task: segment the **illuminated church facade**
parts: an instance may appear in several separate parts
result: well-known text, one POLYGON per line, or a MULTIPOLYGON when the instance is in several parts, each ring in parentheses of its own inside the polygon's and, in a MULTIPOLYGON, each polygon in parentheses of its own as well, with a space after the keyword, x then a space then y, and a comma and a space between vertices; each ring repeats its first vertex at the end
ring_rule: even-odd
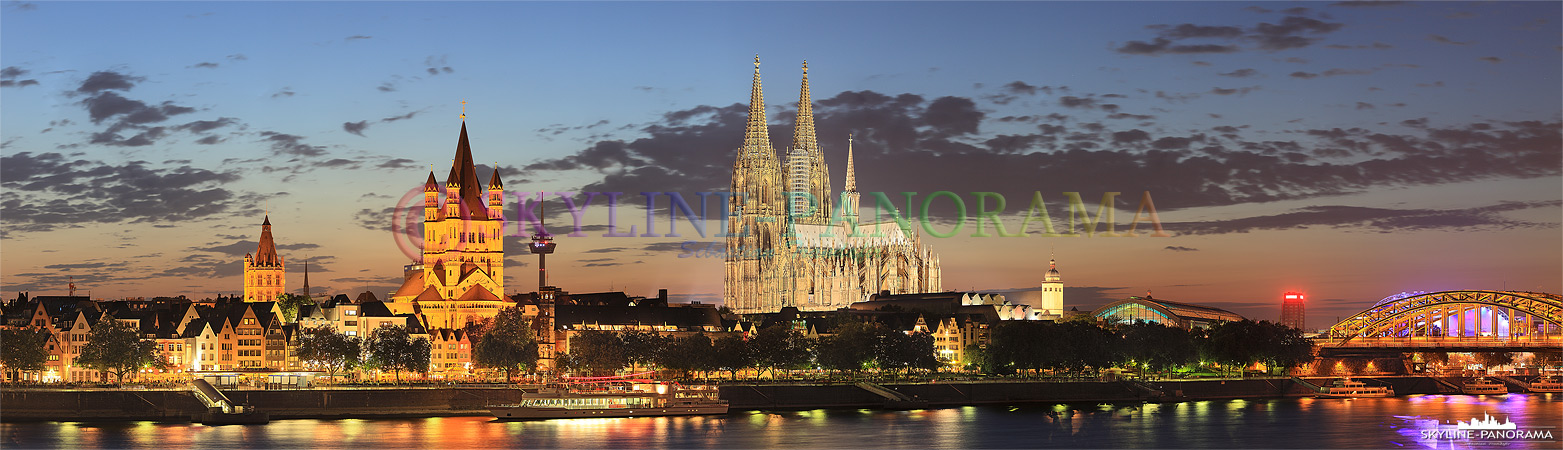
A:
POLYGON ((466 125, 463 120, 451 169, 443 185, 437 181, 432 170, 424 184, 424 212, 422 258, 406 268, 404 283, 391 297, 392 303, 413 304, 429 328, 458 328, 471 321, 496 316, 503 303, 504 258, 502 210, 503 204, 503 186, 496 166, 486 187, 479 184, 466 125))
POLYGON ((245 302, 261 302, 276 301, 285 291, 285 267, 284 260, 277 252, 272 233, 272 227, 268 214, 264 219, 256 253, 247 253, 244 258, 243 277, 244 282, 243 297, 245 302))
POLYGON ((815 133, 806 61, 792 143, 783 163, 769 141, 759 64, 756 58, 745 137, 734 165, 729 208, 724 285, 724 304, 739 314, 771 313, 789 306, 805 311, 827 311, 841 308, 887 290, 891 294, 941 292, 940 258, 921 242, 920 236, 891 222, 863 224, 858 221, 859 194, 857 190, 850 138, 844 189, 838 196, 832 194, 828 169, 815 133))

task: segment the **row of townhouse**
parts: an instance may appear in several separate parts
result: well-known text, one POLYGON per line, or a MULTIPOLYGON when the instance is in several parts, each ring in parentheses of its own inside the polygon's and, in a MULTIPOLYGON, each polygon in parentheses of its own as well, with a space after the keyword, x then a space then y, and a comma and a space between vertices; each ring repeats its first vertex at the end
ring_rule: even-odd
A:
POLYGON ((105 374, 75 364, 95 328, 114 321, 134 326, 145 340, 154 342, 161 356, 172 367, 151 372, 143 378, 155 379, 198 372, 249 370, 298 370, 296 326, 283 323, 280 309, 274 302, 94 301, 84 297, 40 297, 25 304, 12 306, 5 314, 7 327, 46 330, 50 336, 46 344, 48 355, 44 371, 26 376, 29 381, 58 382, 90 382, 103 380, 105 374))

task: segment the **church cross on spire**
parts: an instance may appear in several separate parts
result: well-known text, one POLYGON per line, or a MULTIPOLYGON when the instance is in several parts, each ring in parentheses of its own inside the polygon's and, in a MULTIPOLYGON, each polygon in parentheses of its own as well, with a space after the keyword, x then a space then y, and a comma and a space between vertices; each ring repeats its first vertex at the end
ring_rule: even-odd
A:
POLYGON ((467 102, 464 99, 458 103, 462 104, 461 109, 460 119, 465 120, 466 118, 465 110, 467 102))

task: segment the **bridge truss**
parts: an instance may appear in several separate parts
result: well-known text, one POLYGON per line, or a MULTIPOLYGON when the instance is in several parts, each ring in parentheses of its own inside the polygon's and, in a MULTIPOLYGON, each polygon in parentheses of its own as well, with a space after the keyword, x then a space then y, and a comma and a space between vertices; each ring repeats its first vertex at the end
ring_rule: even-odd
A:
POLYGON ((1321 343, 1327 347, 1363 347, 1473 349, 1503 349, 1558 348, 1563 345, 1563 296, 1547 293, 1511 291, 1458 290, 1415 294, 1386 300, 1331 327, 1321 343))

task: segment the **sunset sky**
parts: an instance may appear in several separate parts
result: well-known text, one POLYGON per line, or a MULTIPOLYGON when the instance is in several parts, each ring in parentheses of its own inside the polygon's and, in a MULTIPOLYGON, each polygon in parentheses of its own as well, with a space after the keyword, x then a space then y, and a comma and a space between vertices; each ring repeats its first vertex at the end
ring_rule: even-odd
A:
MULTIPOLYGON (((1324 327, 1398 291, 1461 289, 1563 291, 1563 56, 1563 4, 1556 2, 1353 2, 858 3, 8 2, 0 4, 0 296, 65 294, 67 276, 98 298, 239 293, 242 255, 253 250, 267 211, 295 290, 306 258, 315 292, 384 294, 398 286, 406 257, 388 230, 399 198, 422 184, 432 165, 442 181, 451 164, 464 100, 473 152, 484 178, 497 162, 509 192, 622 192, 618 225, 645 227, 642 191, 677 192, 693 202, 696 192, 726 190, 742 135, 755 53, 760 56, 774 148, 790 144, 803 61, 807 59, 819 138, 839 191, 851 133, 860 191, 885 192, 904 209, 904 193, 955 192, 975 215, 977 192, 1000 192, 1009 202, 1001 218, 1016 232, 1034 193, 1041 192, 1057 227, 1068 226, 1064 192, 1079 192, 1093 216, 1104 192, 1120 192, 1115 219, 1121 232, 1148 191, 1170 237, 1042 237, 1035 222, 1026 237, 972 237, 974 222, 950 238, 923 237, 942 257, 945 289, 1035 290, 1053 253, 1067 285, 1066 306, 1085 310, 1133 294, 1228 308, 1251 318, 1275 320, 1284 290, 1307 292, 1310 327, 1324 327)), ((553 284, 572 292, 671 290, 676 300, 720 302, 721 258, 684 257, 683 241, 720 242, 680 224, 681 237, 606 237, 605 197, 586 209, 586 237, 562 237, 550 265, 553 284)), ((535 260, 511 237, 505 287, 510 294, 535 290, 535 260)), ((956 224, 947 198, 936 201, 931 226, 942 234, 956 224)), ((552 195, 547 217, 555 234, 567 234, 570 216, 552 195)), ((662 198, 655 232, 667 234, 666 198, 662 198)))

